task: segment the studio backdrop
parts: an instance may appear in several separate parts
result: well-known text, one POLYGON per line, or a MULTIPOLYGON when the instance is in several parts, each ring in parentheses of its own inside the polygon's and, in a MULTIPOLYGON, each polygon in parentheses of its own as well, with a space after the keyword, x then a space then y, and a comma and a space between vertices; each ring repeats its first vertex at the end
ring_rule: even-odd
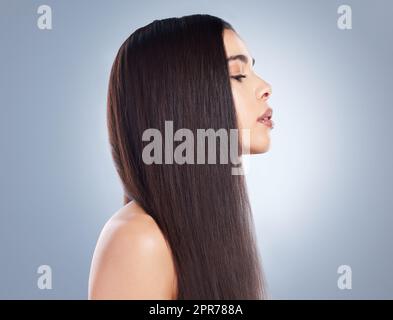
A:
POLYGON ((124 193, 110 154, 106 118, 108 81, 112 64, 119 47, 132 32, 156 19, 202 13, 214 15, 230 22, 242 37, 256 61, 254 68, 274 88, 269 104, 274 111, 274 128, 271 132, 270 152, 248 156, 247 184, 260 255, 272 299, 393 299, 393 232, 393 125, 392 89, 393 85, 393 2, 389 0, 367 1, 354 0, 202 1, 120 1, 0 0, 0 299, 87 299, 90 265, 97 239, 106 221, 123 206, 124 193))

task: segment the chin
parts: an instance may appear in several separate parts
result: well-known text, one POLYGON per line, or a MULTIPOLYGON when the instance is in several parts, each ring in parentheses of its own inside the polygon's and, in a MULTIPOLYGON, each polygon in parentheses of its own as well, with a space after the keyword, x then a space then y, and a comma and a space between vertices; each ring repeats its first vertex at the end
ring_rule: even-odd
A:
POLYGON ((270 146, 269 144, 265 144, 265 145, 254 146, 250 148, 250 154, 259 154, 268 152, 270 148, 270 146))
POLYGON ((252 142, 250 146, 250 154, 258 154, 268 152, 270 149, 270 137, 268 136, 263 136, 259 135, 259 139, 255 139, 251 140, 252 142))

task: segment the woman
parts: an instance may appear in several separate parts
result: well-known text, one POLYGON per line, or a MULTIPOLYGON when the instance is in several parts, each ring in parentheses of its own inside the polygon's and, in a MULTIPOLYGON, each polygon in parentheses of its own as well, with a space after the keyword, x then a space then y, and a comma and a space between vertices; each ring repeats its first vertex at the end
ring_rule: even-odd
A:
MULTIPOLYGON (((110 218, 101 232, 93 258, 89 282, 89 299, 262 299, 268 297, 254 232, 254 226, 244 176, 240 174, 233 174, 231 163, 199 163, 192 161, 185 163, 147 163, 142 155, 147 144, 143 133, 152 127, 164 134, 168 120, 173 126, 173 130, 182 129, 195 134, 200 129, 240 129, 238 146, 241 153, 264 153, 270 148, 271 112, 267 102, 272 88, 253 71, 254 60, 241 39, 229 23, 210 15, 191 15, 178 18, 157 20, 135 31, 120 47, 112 68, 109 82, 107 115, 111 152, 124 189, 124 206, 110 218), (242 132, 247 132, 249 139, 243 139, 242 132)), ((178 144, 179 140, 173 142, 165 141, 165 147, 178 144)))

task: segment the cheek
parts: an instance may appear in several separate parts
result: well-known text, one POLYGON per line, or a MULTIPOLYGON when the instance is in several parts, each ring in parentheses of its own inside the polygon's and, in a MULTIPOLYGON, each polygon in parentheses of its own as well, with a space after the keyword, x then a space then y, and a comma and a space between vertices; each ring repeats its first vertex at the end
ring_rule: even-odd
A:
POLYGON ((233 95, 235 106, 236 111, 239 124, 239 129, 252 129, 255 125, 256 118, 255 118, 254 114, 250 111, 251 102, 247 96, 239 90, 235 88, 232 88, 233 95))

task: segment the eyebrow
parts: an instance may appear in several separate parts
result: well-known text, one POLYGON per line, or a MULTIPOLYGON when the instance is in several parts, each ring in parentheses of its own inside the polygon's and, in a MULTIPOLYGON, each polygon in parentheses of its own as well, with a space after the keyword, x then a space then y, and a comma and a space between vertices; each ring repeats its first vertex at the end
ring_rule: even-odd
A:
MULTIPOLYGON (((234 55, 229 57, 228 59, 227 57, 227 61, 234 60, 239 60, 245 63, 246 64, 247 64, 249 60, 247 56, 242 54, 237 54, 239 55, 234 55)), ((255 59, 253 58, 252 58, 252 65, 253 67, 255 63, 255 59)))

